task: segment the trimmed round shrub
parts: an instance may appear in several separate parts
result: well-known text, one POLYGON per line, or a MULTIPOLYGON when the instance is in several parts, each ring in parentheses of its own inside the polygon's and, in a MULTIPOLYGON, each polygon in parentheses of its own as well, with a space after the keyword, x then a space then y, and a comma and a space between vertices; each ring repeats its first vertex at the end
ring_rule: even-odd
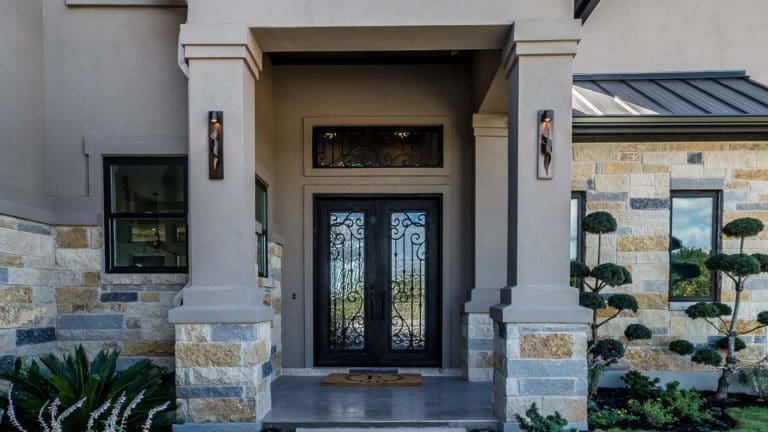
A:
POLYGON ((626 327, 624 334, 630 341, 635 340, 652 339, 652 334, 651 330, 647 327, 641 324, 631 324, 626 327))
POLYGON ((715 349, 711 348, 701 348, 696 351, 691 358, 693 362, 706 365, 717 367, 721 365, 723 361, 722 357, 715 349))
POLYGON ((613 339, 604 339, 598 341, 592 348, 592 353, 597 357, 599 357, 606 361, 615 360, 624 356, 624 345, 620 341, 613 339))
MULTIPOLYGON (((727 350, 728 348, 728 337, 722 337, 715 343, 716 347, 720 349, 727 350)), ((747 348, 746 343, 741 339, 737 337, 734 344, 734 350, 737 352, 747 348)))
POLYGON ((757 319, 758 323, 765 325, 768 325, 768 311, 762 311, 757 315, 757 319))
POLYGON ((745 276, 760 273, 760 264, 758 260, 749 255, 741 253, 739 254, 728 255, 723 262, 724 270, 736 276, 745 276))
POLYGON ((718 316, 731 315, 732 313, 732 308, 728 305, 723 303, 717 302, 716 302, 709 303, 716 308, 717 308, 718 312, 718 316))
POLYGON ((588 266, 581 262, 577 261, 570 261, 570 278, 576 278, 581 279, 590 275, 590 270, 588 266))
POLYGON ((591 270, 591 275, 611 286, 620 286, 631 282, 631 276, 627 270, 621 266, 611 263, 603 263, 591 270))
POLYGON ((608 305, 615 309, 620 310, 630 310, 633 312, 637 312, 638 308, 638 304, 636 299, 632 296, 627 294, 613 294, 608 300, 608 305))
POLYGON ((682 248, 682 241, 676 237, 672 236, 671 236, 669 240, 669 251, 674 251, 678 249, 682 248))
POLYGON ((617 223, 614 217, 610 213, 602 211, 598 211, 590 214, 585 217, 582 222, 582 229, 586 232, 596 234, 603 234, 616 231, 617 227, 617 223))
POLYGON ((688 317, 692 319, 703 318, 716 318, 722 315, 722 309, 714 304, 712 303, 707 303, 701 302, 690 306, 685 311, 688 317))
POLYGON ((756 253, 751 255, 751 256, 757 260, 760 265, 760 271, 763 272, 768 272, 768 254, 756 253))
POLYGON ((690 342, 685 340, 676 340, 669 343, 669 350, 677 354, 685 356, 685 355, 689 355, 693 353, 695 349, 694 345, 690 342))
POLYGON ((580 306, 590 309, 595 310, 600 309, 604 309, 606 306, 605 300, 599 294, 591 292, 581 292, 579 298, 579 302, 580 306))
POLYGON ((724 270, 724 262, 728 255, 723 253, 718 253, 713 255, 706 259, 704 263, 706 268, 711 271, 724 270))
POLYGON ((624 275, 624 280, 622 284, 622 285, 631 284, 633 281, 631 273, 624 267, 622 266, 620 267, 624 275))
POLYGON ((730 222, 724 226, 722 232, 726 235, 732 237, 746 237, 753 236, 761 232, 764 228, 764 224, 759 219, 746 217, 737 219, 730 222))

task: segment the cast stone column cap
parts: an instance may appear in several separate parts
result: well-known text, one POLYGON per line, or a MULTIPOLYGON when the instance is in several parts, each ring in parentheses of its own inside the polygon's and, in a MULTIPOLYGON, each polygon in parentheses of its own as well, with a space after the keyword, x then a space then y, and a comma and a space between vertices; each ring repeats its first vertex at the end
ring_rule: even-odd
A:
POLYGON ((526 20, 516 21, 512 26, 509 40, 502 54, 502 63, 508 75, 521 56, 575 56, 577 49, 577 45, 581 37, 582 21, 578 20, 557 19, 555 20, 526 20))
POLYGON ((245 61, 250 71, 257 80, 263 64, 263 53, 250 28, 240 24, 220 24, 212 25, 190 24, 182 24, 179 37, 179 42, 184 47, 185 59, 241 59, 245 61))
POLYGON ((502 114, 473 114, 472 121, 473 132, 476 137, 482 136, 489 137, 508 137, 508 115, 502 114))
POLYGON ((593 311, 579 305, 579 290, 566 285, 544 285, 523 284, 512 287, 501 288, 500 303, 490 308, 491 318, 497 321, 507 323, 564 323, 579 324, 591 322, 593 311))

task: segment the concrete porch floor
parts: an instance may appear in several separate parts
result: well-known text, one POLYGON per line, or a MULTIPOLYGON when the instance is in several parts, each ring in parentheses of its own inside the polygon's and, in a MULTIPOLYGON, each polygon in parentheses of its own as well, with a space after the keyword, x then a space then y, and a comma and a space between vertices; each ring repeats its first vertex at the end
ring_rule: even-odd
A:
POLYGON ((272 385, 272 409, 262 421, 264 430, 279 430, 292 431, 298 428, 342 427, 460 427, 469 430, 498 430, 498 420, 491 410, 492 383, 469 383, 458 377, 424 377, 422 387, 329 387, 320 385, 325 377, 309 376, 305 377, 281 376, 272 385))

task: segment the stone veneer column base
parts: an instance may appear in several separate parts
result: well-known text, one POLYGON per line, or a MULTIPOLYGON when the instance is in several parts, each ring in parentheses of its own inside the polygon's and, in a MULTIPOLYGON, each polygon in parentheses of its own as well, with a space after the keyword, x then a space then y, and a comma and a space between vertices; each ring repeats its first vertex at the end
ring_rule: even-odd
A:
POLYGON ((515 323, 494 321, 494 364, 493 411, 502 421, 504 431, 519 431, 515 413, 525 417, 525 412, 534 402, 543 415, 558 413, 569 421, 569 427, 587 430, 587 382, 588 372, 586 359, 587 337, 588 326, 581 324, 515 323))
POLYGON ((473 382, 489 382, 493 380, 493 337, 494 335, 493 324, 489 313, 463 313, 462 316, 463 321, 462 326, 462 370, 464 379, 473 382))
POLYGON ((271 407, 270 379, 272 364, 270 357, 271 335, 270 320, 256 323, 236 324, 176 324, 176 389, 179 411, 188 424, 174 426, 175 431, 230 430, 260 430, 259 422, 271 407), (230 423, 226 428, 221 423, 230 423))

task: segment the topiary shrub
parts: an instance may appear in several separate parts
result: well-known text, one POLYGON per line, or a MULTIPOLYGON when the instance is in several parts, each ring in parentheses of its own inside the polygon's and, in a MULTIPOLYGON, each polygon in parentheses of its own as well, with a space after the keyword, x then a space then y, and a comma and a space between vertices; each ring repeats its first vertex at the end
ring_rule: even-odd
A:
MULTIPOLYGON (((623 311, 638 312, 638 301, 630 294, 614 294, 607 297, 607 302, 601 292, 608 287, 617 287, 632 283, 632 276, 625 267, 612 263, 600 263, 602 248, 602 235, 616 231, 617 225, 615 218, 609 212, 599 211, 587 215, 582 222, 583 232, 598 235, 597 264, 591 268, 584 263, 576 261, 571 261, 571 278, 580 281, 580 305, 592 310, 591 336, 588 349, 589 377, 589 393, 592 397, 596 393, 599 377, 605 369, 622 358, 625 352, 625 346, 621 341, 611 338, 598 340, 598 329, 618 316, 623 311), (616 311, 611 316, 598 320, 598 311, 610 307, 616 311)), ((632 324, 625 330, 624 335, 628 341, 651 338, 651 330, 640 324, 632 324)))
POLYGON ((707 346, 695 349, 691 343, 686 344, 681 341, 673 341, 669 347, 670 351, 683 356, 691 355, 691 361, 715 367, 722 367, 715 398, 721 401, 727 400, 729 387, 733 377, 737 371, 739 362, 736 352, 746 348, 746 344, 737 336, 750 333, 768 327, 768 311, 760 312, 757 316, 758 326, 740 332, 737 326, 742 296, 748 278, 762 272, 768 272, 768 255, 762 254, 749 255, 744 253, 745 238, 759 234, 765 227, 760 220, 752 218, 739 218, 725 225, 722 232, 726 235, 739 239, 739 252, 734 254, 717 253, 708 258, 704 264, 709 271, 717 271, 732 281, 736 292, 736 296, 733 307, 719 302, 697 303, 686 308, 686 315, 692 319, 702 319, 709 323, 722 337, 713 345, 726 351, 725 360, 714 347, 707 346))
POLYGON ((524 418, 518 414, 515 414, 515 418, 519 425, 519 430, 526 432, 561 432, 568 423, 569 422, 565 419, 557 412, 551 415, 544 416, 539 413, 536 403, 533 403, 525 413, 527 418, 524 418))

